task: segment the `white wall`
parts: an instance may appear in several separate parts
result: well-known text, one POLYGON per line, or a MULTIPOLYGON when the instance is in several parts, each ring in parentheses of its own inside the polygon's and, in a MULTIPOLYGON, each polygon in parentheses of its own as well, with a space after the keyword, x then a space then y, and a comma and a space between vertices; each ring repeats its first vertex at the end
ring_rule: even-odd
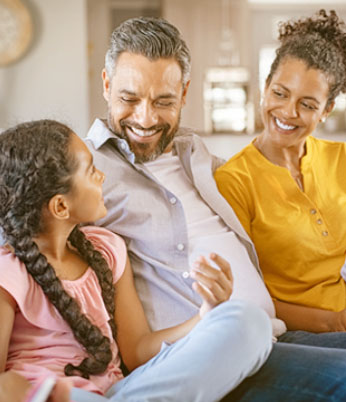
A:
MULTIPOLYGON (((187 102, 182 113, 182 125, 194 128, 200 132, 204 131, 203 86, 204 74, 207 68, 216 65, 219 52, 219 48, 218 44, 221 38, 222 7, 222 0, 162 0, 162 7, 163 17, 173 24, 179 29, 191 52, 192 65, 191 76, 191 82, 187 98, 187 102)), ((247 54, 248 56, 247 41, 248 32, 247 19, 247 7, 246 0, 230 0, 230 23, 236 37, 240 53, 240 63, 246 66, 248 63, 247 54)))
POLYGON ((34 27, 34 41, 27 54, 20 60, 14 64, 0 69, 0 128, 5 129, 20 122, 33 119, 50 118, 60 120, 68 125, 79 134, 84 136, 88 128, 88 89, 86 0, 28 0, 23 2, 29 7, 33 17, 34 27))

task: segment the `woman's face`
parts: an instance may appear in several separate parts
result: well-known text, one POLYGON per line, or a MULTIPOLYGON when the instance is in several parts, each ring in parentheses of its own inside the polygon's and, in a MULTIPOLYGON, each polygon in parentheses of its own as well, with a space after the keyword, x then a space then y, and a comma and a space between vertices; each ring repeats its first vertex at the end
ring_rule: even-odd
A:
POLYGON ((326 75, 321 71, 316 69, 308 68, 304 62, 294 58, 286 58, 279 65, 269 84, 265 88, 261 110, 264 127, 264 133, 265 139, 270 141, 278 146, 287 147, 300 145, 305 142, 306 137, 313 132, 322 118, 326 117, 334 105, 331 105, 326 109, 329 91, 329 85, 326 75))

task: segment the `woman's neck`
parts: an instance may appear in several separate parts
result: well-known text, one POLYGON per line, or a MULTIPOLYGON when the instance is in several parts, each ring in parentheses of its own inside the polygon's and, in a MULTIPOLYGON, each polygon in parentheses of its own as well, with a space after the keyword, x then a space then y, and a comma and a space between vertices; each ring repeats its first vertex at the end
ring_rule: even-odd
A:
POLYGON ((295 181, 300 189, 304 192, 303 174, 302 176, 300 165, 301 158, 305 155, 306 151, 306 147, 305 142, 294 146, 286 147, 278 145, 267 139, 264 133, 262 133, 255 139, 254 145, 261 153, 265 157, 274 164, 288 169, 292 177, 295 181))
POLYGON ((263 132, 255 139, 254 145, 269 161, 276 165, 284 167, 288 169, 292 172, 300 172, 300 162, 301 158, 305 155, 306 151, 305 142, 287 147, 280 145, 274 143, 266 138, 263 132))

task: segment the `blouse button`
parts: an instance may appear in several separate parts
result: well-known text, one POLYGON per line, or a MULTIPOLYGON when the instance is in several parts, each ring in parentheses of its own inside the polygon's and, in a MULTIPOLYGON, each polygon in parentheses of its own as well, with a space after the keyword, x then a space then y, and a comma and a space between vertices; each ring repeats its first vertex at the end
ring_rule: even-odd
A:
POLYGON ((182 274, 182 277, 185 279, 189 278, 190 275, 188 271, 184 271, 182 274))
POLYGON ((322 235, 324 236, 328 236, 328 231, 322 231, 322 235))
POLYGON ((317 221, 316 221, 318 225, 321 225, 322 224, 322 220, 321 219, 317 219, 317 221))
POLYGON ((179 251, 183 251, 185 247, 184 244, 180 243, 177 245, 177 248, 179 251))
POLYGON ((170 199, 170 203, 173 205, 176 204, 177 201, 175 197, 171 197, 170 199))
POLYGON ((312 215, 316 214, 317 210, 316 212, 316 209, 311 209, 310 212, 312 215))

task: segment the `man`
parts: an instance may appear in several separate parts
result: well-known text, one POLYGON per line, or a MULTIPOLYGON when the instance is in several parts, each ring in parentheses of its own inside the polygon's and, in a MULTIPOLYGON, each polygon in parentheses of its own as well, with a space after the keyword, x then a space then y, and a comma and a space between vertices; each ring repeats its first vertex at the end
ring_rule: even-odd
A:
MULTIPOLYGON (((275 319, 274 307, 262 280, 254 247, 233 211, 219 193, 213 179, 213 171, 223 162, 210 155, 199 137, 190 131, 179 128, 180 112, 185 103, 190 80, 190 57, 188 48, 175 27, 162 19, 136 18, 124 23, 113 32, 103 75, 104 96, 108 105, 108 121, 96 120, 89 132, 86 142, 94 156, 96 166, 106 173, 104 193, 108 214, 99 224, 123 236, 126 241, 138 291, 151 327, 157 329, 177 324, 188 319, 197 312, 201 302, 190 274, 190 268, 197 257, 215 252, 230 262, 234 279, 233 298, 248 300, 262 307, 274 321, 274 334, 279 335, 284 331, 284 325, 275 319)), ((332 391, 334 400, 342 400, 346 392, 346 352, 341 349, 331 349, 276 343, 268 360, 258 373, 247 379, 228 396, 233 400, 328 400, 332 391)))

